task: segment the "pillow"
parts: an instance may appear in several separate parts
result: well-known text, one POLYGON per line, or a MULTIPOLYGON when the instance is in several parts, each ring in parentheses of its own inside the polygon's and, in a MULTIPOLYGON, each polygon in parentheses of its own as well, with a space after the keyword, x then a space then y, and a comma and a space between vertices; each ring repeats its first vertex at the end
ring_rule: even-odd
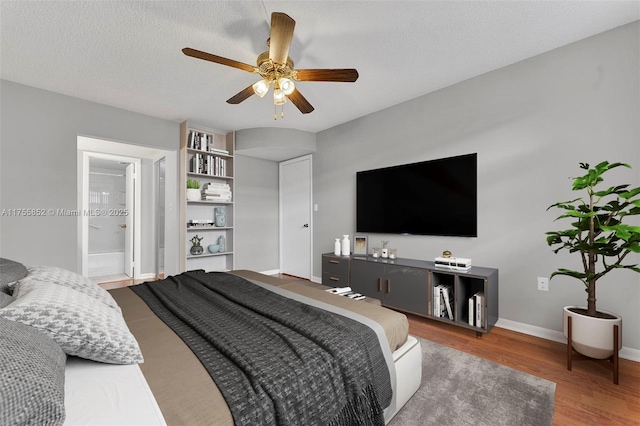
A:
POLYGON ((14 300, 12 296, 2 292, 0 292, 0 309, 6 306, 7 306, 14 300))
POLYGON ((28 272, 26 267, 22 264, 8 259, 0 258, 0 292, 11 294, 11 288, 17 281, 27 276, 28 272))
POLYGON ((29 325, 41 331, 57 342, 67 354, 102 362, 118 364, 133 364, 142 362, 143 358, 136 340, 129 330, 120 312, 89 296, 74 289, 56 284, 33 280, 21 282, 14 292, 14 301, 8 306, 0 310, 0 316, 29 325))
POLYGON ((104 289, 84 276, 75 273, 61 268, 49 266, 35 266, 27 268, 29 273, 27 277, 21 280, 19 284, 34 280, 34 281, 51 283, 70 288, 85 294, 95 299, 120 312, 120 308, 110 294, 104 289))
POLYGON ((64 392, 65 366, 66 356, 59 346, 47 336, 35 329, 20 323, 0 318, 0 359, 2 359, 2 374, 0 374, 0 425, 62 425, 65 419, 64 392))

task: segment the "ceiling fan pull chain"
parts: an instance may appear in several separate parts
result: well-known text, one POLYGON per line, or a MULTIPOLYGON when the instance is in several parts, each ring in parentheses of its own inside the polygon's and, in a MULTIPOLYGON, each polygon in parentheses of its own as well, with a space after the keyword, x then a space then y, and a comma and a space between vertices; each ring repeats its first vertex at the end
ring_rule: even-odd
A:
POLYGON ((274 120, 277 120, 277 107, 274 103, 274 120))
POLYGON ((282 104, 281 109, 281 118, 284 118, 284 107, 282 104))

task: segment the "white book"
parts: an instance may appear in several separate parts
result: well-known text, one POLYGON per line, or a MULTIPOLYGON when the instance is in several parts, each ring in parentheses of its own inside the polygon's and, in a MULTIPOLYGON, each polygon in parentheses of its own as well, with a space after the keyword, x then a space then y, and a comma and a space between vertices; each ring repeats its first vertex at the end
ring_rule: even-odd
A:
POLYGON ((475 304, 475 297, 473 296, 468 299, 468 322, 470 326, 474 326, 475 324, 475 309, 476 311, 475 304))
POLYGON ((484 317, 483 313, 484 295, 482 291, 476 293, 474 297, 475 299, 475 319, 476 327, 482 327, 483 325, 484 317))
POLYGON ((351 287, 340 287, 336 288, 333 288, 325 290, 330 293, 336 294, 340 294, 339 295, 348 293, 352 291, 351 287))
POLYGON ((434 288, 435 293, 434 294, 434 301, 435 299, 434 308, 434 315, 439 318, 444 317, 445 308, 443 299, 442 294, 442 289, 445 285, 439 285, 434 288))

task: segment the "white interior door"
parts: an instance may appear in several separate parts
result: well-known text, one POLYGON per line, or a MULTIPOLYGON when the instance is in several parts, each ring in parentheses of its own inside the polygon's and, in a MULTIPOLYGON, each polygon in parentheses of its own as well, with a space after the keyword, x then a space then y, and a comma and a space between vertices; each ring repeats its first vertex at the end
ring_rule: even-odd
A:
POLYGON ((132 277, 134 276, 134 224, 135 192, 135 163, 131 163, 126 167, 125 178, 126 182, 125 186, 126 196, 125 194, 126 202, 125 208, 126 208, 129 214, 123 215, 125 224, 121 225, 125 227, 124 260, 124 272, 127 276, 132 277))
POLYGON ((312 239, 312 157, 309 155, 280 163, 280 186, 279 190, 280 196, 280 269, 281 273, 307 279, 311 279, 312 239))

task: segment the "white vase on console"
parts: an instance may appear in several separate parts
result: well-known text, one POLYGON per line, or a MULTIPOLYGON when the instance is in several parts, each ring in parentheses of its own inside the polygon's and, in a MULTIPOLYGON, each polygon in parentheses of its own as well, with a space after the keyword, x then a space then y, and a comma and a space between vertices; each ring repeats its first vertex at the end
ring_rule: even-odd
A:
POLYGON ((342 245, 341 249, 343 257, 344 256, 349 256, 350 254, 350 244, 349 235, 343 235, 342 245))

